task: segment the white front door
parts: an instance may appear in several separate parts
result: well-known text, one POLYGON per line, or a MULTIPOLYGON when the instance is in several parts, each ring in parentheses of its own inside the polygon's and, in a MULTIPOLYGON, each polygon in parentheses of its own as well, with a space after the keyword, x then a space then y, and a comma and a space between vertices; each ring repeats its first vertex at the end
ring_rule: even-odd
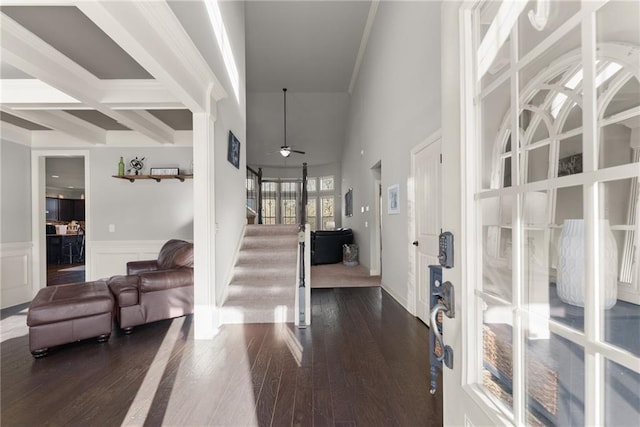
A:
POLYGON ((441 144, 440 131, 431 137, 412 154, 415 199, 415 233, 414 242, 416 254, 416 316, 428 325, 429 322, 429 306, 430 300, 429 265, 438 265, 438 237, 440 232, 441 190, 440 172, 441 144))
POLYGON ((640 307, 633 293, 639 288, 637 239, 638 225, 640 123, 640 33, 637 25, 640 3, 623 1, 565 1, 497 2, 473 2, 443 3, 442 99, 443 205, 442 227, 455 235, 455 267, 443 270, 443 279, 455 285, 456 316, 443 322, 444 341, 454 350, 454 367, 444 369, 444 425, 640 425, 640 307))

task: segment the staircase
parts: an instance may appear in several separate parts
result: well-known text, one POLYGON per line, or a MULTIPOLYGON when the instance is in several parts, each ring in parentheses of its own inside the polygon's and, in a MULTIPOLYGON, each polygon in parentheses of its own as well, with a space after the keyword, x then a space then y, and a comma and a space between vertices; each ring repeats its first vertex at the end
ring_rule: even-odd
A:
POLYGON ((294 307, 296 280, 297 242, 298 225, 247 225, 243 241, 234 270, 233 277, 229 285, 227 297, 221 309, 221 323, 282 323, 294 321, 294 307))

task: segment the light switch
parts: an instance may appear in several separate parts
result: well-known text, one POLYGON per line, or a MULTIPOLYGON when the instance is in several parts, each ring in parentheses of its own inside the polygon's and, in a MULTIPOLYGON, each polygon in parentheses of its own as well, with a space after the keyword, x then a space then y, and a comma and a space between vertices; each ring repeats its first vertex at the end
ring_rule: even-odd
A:
POLYGON ((365 209, 367 213, 368 212, 369 212, 370 209, 368 205, 367 205, 365 209))
POLYGON ((361 206, 361 213, 364 213, 365 211, 365 210, 364 206, 361 206))
POLYGON ((365 221, 364 226, 365 224, 365 228, 368 228, 368 221, 365 221))
POLYGON ((110 233, 114 233, 115 231, 115 224, 109 224, 108 228, 110 233))

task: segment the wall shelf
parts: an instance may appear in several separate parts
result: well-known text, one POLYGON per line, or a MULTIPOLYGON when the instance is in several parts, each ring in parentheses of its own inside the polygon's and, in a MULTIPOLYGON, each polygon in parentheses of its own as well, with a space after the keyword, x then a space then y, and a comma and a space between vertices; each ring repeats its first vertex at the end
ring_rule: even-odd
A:
POLYGON ((112 175, 113 178, 129 180, 131 182, 138 180, 142 180, 151 179, 157 182, 168 179, 177 179, 183 182, 187 179, 192 179, 194 175, 180 174, 175 175, 121 175, 123 176, 117 175, 112 175))

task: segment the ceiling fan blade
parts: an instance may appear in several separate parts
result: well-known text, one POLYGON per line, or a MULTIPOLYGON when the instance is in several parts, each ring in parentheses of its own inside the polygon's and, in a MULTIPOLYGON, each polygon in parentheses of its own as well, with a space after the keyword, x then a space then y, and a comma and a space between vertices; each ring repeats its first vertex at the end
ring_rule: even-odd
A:
POLYGON ((296 153, 305 155, 303 154, 307 154, 303 151, 291 149, 290 151, 296 153))

